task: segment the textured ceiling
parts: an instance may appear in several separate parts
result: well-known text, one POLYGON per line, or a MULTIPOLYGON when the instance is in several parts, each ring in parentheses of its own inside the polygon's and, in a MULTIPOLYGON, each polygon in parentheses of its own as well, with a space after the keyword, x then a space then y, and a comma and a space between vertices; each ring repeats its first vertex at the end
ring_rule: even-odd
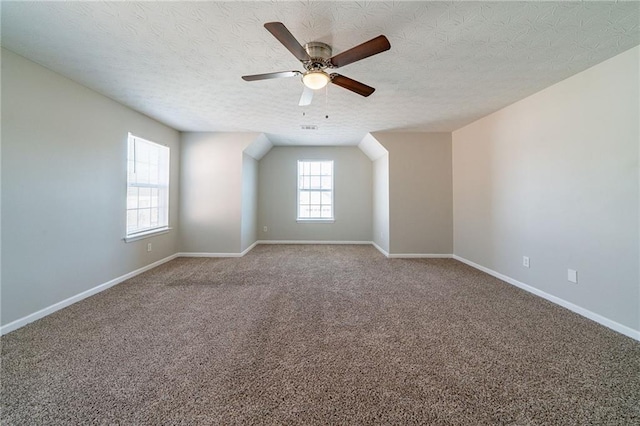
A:
POLYGON ((2 46, 181 131, 263 131, 274 144, 357 144, 366 133, 376 131, 451 131, 639 44, 640 3, 636 2, 216 2, 2 2, 2 46), (299 78, 244 82, 241 75, 300 69, 301 65, 263 26, 264 22, 282 21, 300 42, 320 41, 333 45, 334 55, 383 33, 391 41, 391 50, 341 68, 338 72, 378 89, 367 99, 334 85, 316 93, 311 106, 297 106, 303 87, 299 78), (317 130, 301 130, 300 125, 317 125, 317 130))

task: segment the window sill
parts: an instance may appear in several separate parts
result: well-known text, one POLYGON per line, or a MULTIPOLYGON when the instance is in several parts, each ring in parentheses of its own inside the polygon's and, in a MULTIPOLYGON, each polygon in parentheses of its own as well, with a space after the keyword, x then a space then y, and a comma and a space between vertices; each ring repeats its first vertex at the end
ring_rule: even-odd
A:
POLYGON ((173 229, 169 227, 164 227, 166 228, 161 228, 148 231, 128 236, 122 239, 127 243, 128 243, 155 236, 165 234, 173 229))
POLYGON ((334 223, 335 221, 335 219, 310 219, 298 218, 297 221, 299 223, 334 223))

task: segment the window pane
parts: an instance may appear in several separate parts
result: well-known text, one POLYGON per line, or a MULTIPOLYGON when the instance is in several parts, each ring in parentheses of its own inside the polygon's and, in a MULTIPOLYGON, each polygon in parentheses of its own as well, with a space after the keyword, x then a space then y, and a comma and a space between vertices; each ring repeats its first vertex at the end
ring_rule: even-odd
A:
POLYGON ((316 217, 314 218, 320 217, 320 210, 321 210, 319 205, 313 205, 309 206, 309 211, 310 217, 316 217))
POLYGON ((150 227, 150 209, 139 209, 138 212, 138 228, 141 229, 145 229, 150 227))
POLYGON ((320 204, 320 193, 316 191, 310 193, 310 204, 320 204))
POLYGON ((320 162, 311 162, 310 165, 310 174, 313 175, 320 175, 321 169, 320 162))
POLYGON ((308 162, 303 162, 303 174, 305 175, 309 175, 310 173, 310 163, 308 162))
POLYGON ((151 188, 151 193, 150 206, 153 207, 158 207, 159 203, 159 189, 157 188, 151 188))
POLYGON ((127 191, 127 210, 133 209, 137 209, 138 207, 138 188, 134 187, 129 187, 127 191))
POLYGON ((147 164, 150 162, 149 158, 150 154, 149 150, 150 150, 149 144, 143 141, 137 140, 135 145, 136 145, 135 161, 138 163, 143 163, 147 164))
POLYGON ((150 155, 149 163, 152 165, 158 165, 160 162, 160 150, 158 149, 153 149, 152 153, 150 155))
POLYGON ((136 166, 136 178, 138 183, 149 183, 149 164, 147 163, 137 163, 136 166))
POLYGON ((300 206, 299 209, 300 209, 299 214, 300 212, 299 217, 304 218, 309 218, 310 216, 309 210, 309 206, 300 206))
POLYGON ((304 177, 303 178, 303 184, 302 189, 310 189, 310 177, 306 176, 304 177))
POLYGON ((151 206, 151 188, 139 188, 139 208, 147 208, 151 206))
POLYGON ((329 175, 329 176, 333 174, 332 173, 333 166, 332 162, 322 162, 321 165, 321 170, 322 170, 321 174, 326 176, 329 175))
POLYGON ((307 191, 300 191, 299 203, 302 204, 309 204, 310 202, 310 193, 307 191))
POLYGON ((324 191, 322 192, 321 203, 324 205, 331 205, 332 203, 332 197, 330 192, 324 191))
POLYGON ((159 212, 157 208, 154 208, 150 209, 150 225, 153 227, 157 227, 159 223, 159 212))
POLYGON ((135 231, 134 230, 138 228, 137 223, 138 225, 137 219, 138 213, 137 215, 137 210, 127 211, 127 232, 135 231))
POLYGON ((331 218, 332 216, 332 210, 331 206, 322 206, 321 211, 321 217, 324 218, 331 218))
POLYGON ((318 176, 311 176, 311 181, 310 188, 313 189, 320 189, 321 187, 321 178, 318 176))
POLYGON ((332 182, 332 177, 330 176, 323 176, 321 179, 321 188, 324 189, 333 189, 331 188, 332 182))
POLYGON ((159 184, 160 181, 159 176, 159 170, 158 165, 151 164, 148 166, 149 170, 149 183, 154 184, 159 184))

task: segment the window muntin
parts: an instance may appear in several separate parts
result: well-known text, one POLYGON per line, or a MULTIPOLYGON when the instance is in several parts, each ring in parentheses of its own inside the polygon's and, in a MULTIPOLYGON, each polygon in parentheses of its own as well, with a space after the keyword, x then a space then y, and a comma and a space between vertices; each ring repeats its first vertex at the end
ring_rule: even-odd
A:
POLYGON ((169 187, 169 148, 147 140, 129 134, 128 141, 127 186, 127 205, 126 236, 130 237, 155 231, 161 231, 168 228, 169 187))
POLYGON ((333 203, 333 161, 304 161, 300 160, 298 163, 298 192, 297 219, 302 221, 307 220, 325 220, 329 221, 334 219, 333 203))

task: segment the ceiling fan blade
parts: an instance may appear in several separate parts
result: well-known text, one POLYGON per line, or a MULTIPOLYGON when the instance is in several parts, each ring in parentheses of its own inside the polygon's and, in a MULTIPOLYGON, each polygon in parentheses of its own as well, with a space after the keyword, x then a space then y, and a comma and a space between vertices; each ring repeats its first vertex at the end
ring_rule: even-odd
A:
POLYGON ((264 24, 264 27, 298 59, 302 61, 310 60, 308 53, 289 31, 281 22, 270 22, 264 24))
POLYGON ((341 75, 334 72, 331 76, 331 82, 346 89, 363 96, 367 97, 372 94, 375 90, 375 88, 366 85, 350 78, 341 75))
POLYGON ((310 105, 313 98, 314 91, 306 86, 304 86, 304 89, 299 102, 299 106, 306 106, 310 105))
POLYGON ((246 81, 251 81, 271 79, 280 78, 292 77, 303 74, 299 71, 284 71, 282 72, 278 72, 261 74, 242 76, 242 79, 246 81))
POLYGON ((380 36, 354 47, 331 58, 330 61, 334 67, 341 67, 390 49, 390 44, 388 40, 384 35, 380 35, 380 36))

